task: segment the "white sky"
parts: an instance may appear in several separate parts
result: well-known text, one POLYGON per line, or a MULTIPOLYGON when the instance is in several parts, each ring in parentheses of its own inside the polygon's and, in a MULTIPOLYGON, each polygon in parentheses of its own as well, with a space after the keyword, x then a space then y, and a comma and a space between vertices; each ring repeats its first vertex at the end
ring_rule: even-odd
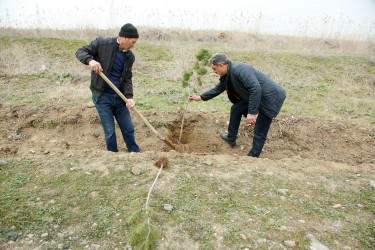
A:
POLYGON ((127 22, 131 22, 136 26, 143 26, 167 28, 237 30, 248 32, 253 32, 279 34, 345 38, 375 39, 375 0, 246 0, 187 0, 183 1, 175 0, 136 0, 132 1, 116 0, 67 0, 63 1, 43 0, 0 0, 0 27, 69 29, 76 28, 116 28, 127 22))

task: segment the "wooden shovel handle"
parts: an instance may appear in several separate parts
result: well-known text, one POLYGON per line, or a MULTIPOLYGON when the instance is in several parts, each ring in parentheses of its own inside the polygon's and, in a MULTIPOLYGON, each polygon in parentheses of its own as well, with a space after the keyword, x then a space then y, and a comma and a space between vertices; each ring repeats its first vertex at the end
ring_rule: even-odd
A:
MULTIPOLYGON (((142 120, 154 134, 156 134, 159 139, 163 141, 168 145, 175 150, 176 149, 174 145, 159 134, 157 130, 153 127, 141 113, 134 107, 133 110, 142 120)), ((125 103, 129 103, 129 101, 120 91, 101 71, 99 74, 107 83, 124 101, 125 103)))

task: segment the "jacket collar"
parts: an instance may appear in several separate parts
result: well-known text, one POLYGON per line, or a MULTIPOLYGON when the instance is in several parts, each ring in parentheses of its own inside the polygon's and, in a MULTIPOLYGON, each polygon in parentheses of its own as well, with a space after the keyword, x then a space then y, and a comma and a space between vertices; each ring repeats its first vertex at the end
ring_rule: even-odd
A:
POLYGON ((227 74, 223 76, 221 76, 219 80, 222 82, 223 82, 227 83, 229 79, 231 71, 231 61, 229 61, 227 70, 227 74))

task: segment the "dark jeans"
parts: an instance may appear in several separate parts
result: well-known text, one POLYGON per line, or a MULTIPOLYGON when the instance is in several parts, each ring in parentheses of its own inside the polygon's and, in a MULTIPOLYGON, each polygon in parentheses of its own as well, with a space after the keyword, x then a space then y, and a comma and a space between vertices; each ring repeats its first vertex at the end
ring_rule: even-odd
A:
POLYGON ((129 152, 141 152, 135 140, 134 133, 134 126, 131 119, 129 110, 126 106, 125 102, 116 94, 102 93, 98 99, 95 95, 91 96, 94 103, 98 112, 104 131, 106 144, 109 151, 118 152, 116 136, 115 130, 115 126, 114 117, 115 117, 122 133, 123 138, 126 144, 127 148, 129 152))
MULTIPOLYGON (((269 129, 273 119, 269 117, 262 112, 259 112, 255 125, 254 131, 253 144, 252 148, 248 154, 248 156, 259 157, 261 153, 266 140, 269 129)), ((228 130, 228 140, 235 142, 237 138, 238 131, 242 116, 247 116, 248 110, 248 101, 241 100, 231 106, 230 119, 228 130)))

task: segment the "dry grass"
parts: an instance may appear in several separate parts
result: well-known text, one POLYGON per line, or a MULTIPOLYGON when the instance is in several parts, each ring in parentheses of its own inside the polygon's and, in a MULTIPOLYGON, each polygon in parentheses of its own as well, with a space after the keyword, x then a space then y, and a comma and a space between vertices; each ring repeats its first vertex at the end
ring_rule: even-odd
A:
MULTIPOLYGON (((367 41, 317 38, 298 36, 267 35, 256 33, 250 33, 234 31, 194 30, 180 29, 159 29, 143 27, 139 27, 140 37, 140 41, 154 41, 185 42, 214 43, 226 43, 231 47, 240 48, 249 51, 273 51, 277 50, 304 53, 313 55, 343 53, 360 55, 370 57, 373 61, 375 58, 375 42, 369 38, 367 41)), ((108 30, 92 29, 58 30, 22 29, 2 28, 0 31, 0 36, 19 36, 26 37, 55 38, 78 39, 86 39, 91 40, 98 36, 106 36, 110 37, 118 35, 118 29, 106 29, 108 30)))

